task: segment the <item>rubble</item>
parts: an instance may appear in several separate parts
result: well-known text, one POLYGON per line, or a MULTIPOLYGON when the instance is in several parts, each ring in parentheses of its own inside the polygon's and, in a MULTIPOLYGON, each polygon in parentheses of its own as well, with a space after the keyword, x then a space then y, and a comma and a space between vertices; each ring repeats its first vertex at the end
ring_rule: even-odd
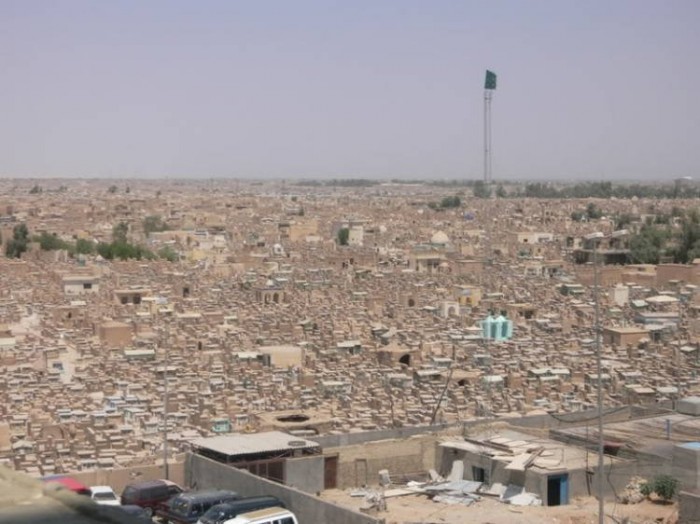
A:
POLYGON ((637 504, 646 499, 642 492, 642 485, 646 484, 647 480, 641 477, 632 477, 629 482, 625 487, 624 491, 619 496, 620 502, 624 504, 637 504))

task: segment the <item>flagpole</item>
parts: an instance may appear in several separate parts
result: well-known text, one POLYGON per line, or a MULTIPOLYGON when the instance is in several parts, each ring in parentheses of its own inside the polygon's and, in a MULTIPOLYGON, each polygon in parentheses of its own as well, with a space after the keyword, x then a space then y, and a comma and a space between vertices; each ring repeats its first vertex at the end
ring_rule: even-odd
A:
POLYGON ((489 170, 489 145, 488 120, 489 116, 488 105, 488 98, 489 90, 485 88, 484 93, 484 172, 483 176, 485 184, 488 184, 489 170))
POLYGON ((487 183, 491 184, 492 180, 492 125, 491 110, 492 90, 487 90, 487 95, 486 99, 487 107, 487 134, 488 152, 487 159, 488 163, 487 170, 487 183))

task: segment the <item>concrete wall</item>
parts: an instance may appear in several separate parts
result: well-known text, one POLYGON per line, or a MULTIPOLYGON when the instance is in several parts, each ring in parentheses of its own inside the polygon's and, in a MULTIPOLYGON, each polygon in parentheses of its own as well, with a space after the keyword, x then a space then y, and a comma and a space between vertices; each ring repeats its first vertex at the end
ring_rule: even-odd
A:
POLYGON ((336 435, 314 436, 312 440, 319 443, 323 449, 333 448, 352 445, 382 440, 407 438, 412 436, 433 433, 451 428, 460 428, 462 424, 443 424, 392 429, 367 431, 336 435))
MULTIPOLYGON (((604 497, 609 500, 614 498, 622 492, 632 477, 640 477, 650 480, 657 475, 664 474, 673 475, 671 464, 670 460, 650 455, 641 454, 630 460, 622 459, 613 460, 607 454, 604 459, 603 481, 604 497)), ((595 495, 598 490, 598 477, 597 472, 590 476, 590 494, 595 495)), ((590 460, 591 471, 597 469, 597 455, 591 451, 590 460)))
MULTIPOLYGON (((571 413, 553 415, 548 414, 528 416, 506 420, 511 426, 518 427, 545 429, 557 429, 597 423, 597 410, 588 410, 571 413)), ((644 406, 626 406, 611 408, 604 408, 603 413, 604 423, 624 422, 632 419, 656 416, 672 411, 672 404, 659 404, 644 406)), ((470 426, 466 422, 465 427, 470 426)))
MULTIPOLYGON (((107 469, 79 472, 73 472, 66 474, 88 486, 106 485, 110 486, 119 494, 127 484, 140 481, 160 479, 164 478, 164 471, 162 466, 155 465, 115 469, 107 469)), ((185 480, 184 465, 183 461, 169 463, 169 479, 179 485, 183 486, 185 480)))
POLYGON ((681 491, 679 495, 679 517, 678 524, 700 524, 700 493, 697 493, 681 491))
POLYGON ((698 284, 698 270, 697 266, 680 264, 659 264, 656 269, 657 277, 657 285, 664 286, 671 280, 679 280, 689 284, 698 284))
MULTIPOLYGON (((599 268, 599 284, 606 287, 614 285, 623 281, 622 275, 624 266, 603 266, 599 268)), ((592 286, 594 282, 594 269, 592 265, 580 266, 576 266, 575 273, 577 282, 586 286, 592 286)))
POLYGON ((387 469, 392 476, 426 473, 435 466, 436 448, 436 440, 433 435, 412 437, 404 440, 387 440, 337 448, 325 448, 326 453, 338 453, 338 488, 343 489, 377 484, 380 470, 387 469))
POLYGON ((324 487, 324 456, 310 456, 297 458, 287 459, 285 463, 285 469, 284 480, 286 485, 311 493, 317 493, 323 491, 324 487))
POLYGON ((245 496, 271 495, 280 498, 296 515, 301 523, 364 524, 384 524, 384 521, 330 503, 291 487, 285 486, 253 475, 247 472, 217 462, 198 455, 187 454, 185 470, 187 486, 198 489, 216 488, 233 490, 245 496))
POLYGON ((682 488, 688 490, 695 490, 700 488, 700 447, 696 447, 696 443, 684 443, 686 444, 675 445, 673 449, 672 466, 673 476, 677 478, 681 483, 682 488))

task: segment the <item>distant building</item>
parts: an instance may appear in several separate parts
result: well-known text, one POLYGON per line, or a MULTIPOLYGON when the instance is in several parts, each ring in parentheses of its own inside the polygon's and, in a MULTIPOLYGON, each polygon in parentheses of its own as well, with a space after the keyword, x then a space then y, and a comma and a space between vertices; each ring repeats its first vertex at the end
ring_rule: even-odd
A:
POLYGON ((88 293, 99 293, 99 277, 91 275, 65 275, 62 279, 63 292, 68 295, 78 295, 88 293))

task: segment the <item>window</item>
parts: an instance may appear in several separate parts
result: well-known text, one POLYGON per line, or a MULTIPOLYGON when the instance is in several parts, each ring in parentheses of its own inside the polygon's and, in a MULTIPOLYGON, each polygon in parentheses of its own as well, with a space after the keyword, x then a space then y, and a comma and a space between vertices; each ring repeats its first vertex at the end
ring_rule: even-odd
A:
POLYGON ((93 494, 92 498, 95 500, 104 501, 114 501, 118 500, 114 493, 108 492, 99 492, 94 494, 93 494))
POLYGON ((83 288, 84 290, 88 290, 92 289, 92 283, 86 283, 88 282, 84 283, 83 284, 83 288))

